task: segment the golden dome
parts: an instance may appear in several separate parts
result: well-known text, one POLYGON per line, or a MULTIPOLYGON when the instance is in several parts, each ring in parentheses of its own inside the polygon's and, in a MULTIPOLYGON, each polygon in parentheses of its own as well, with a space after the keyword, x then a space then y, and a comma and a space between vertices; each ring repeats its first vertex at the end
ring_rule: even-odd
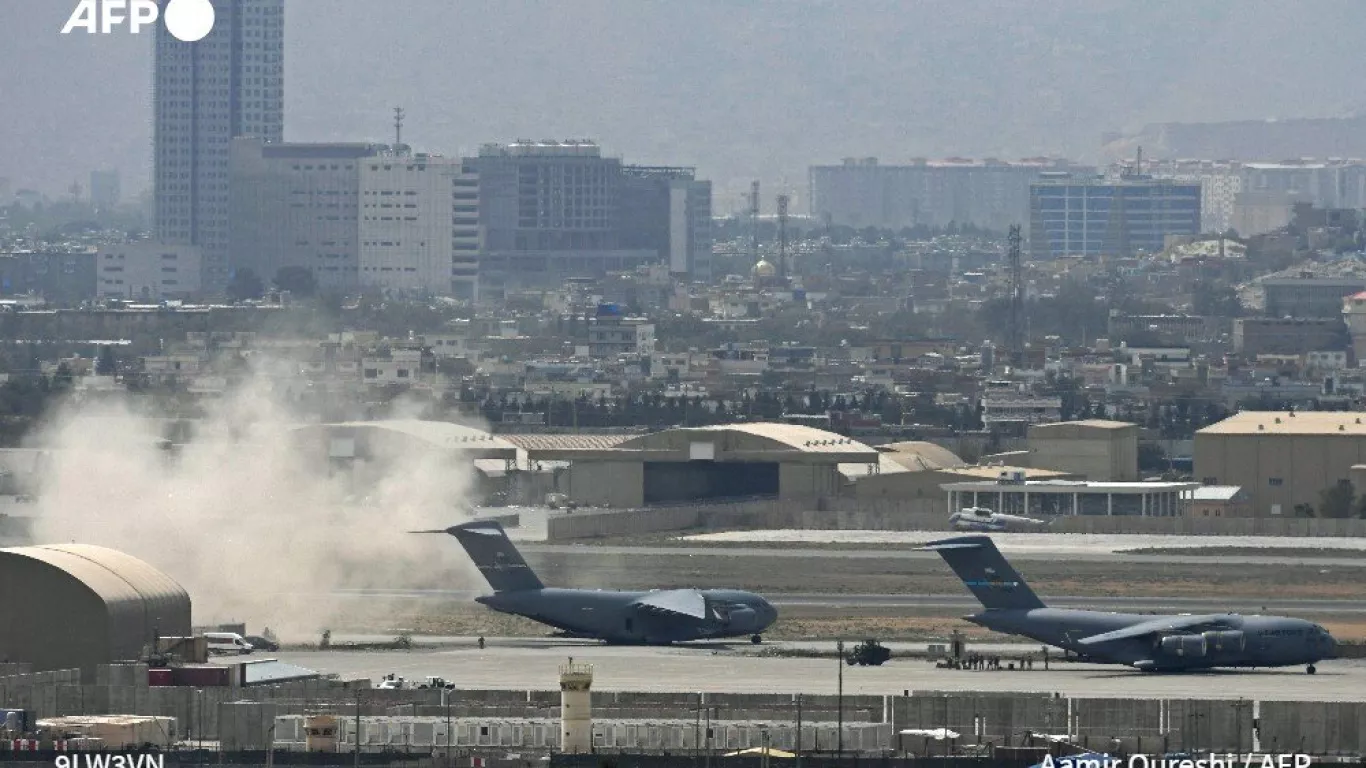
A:
POLYGON ((775 276, 777 271, 775 266, 767 260, 762 259, 753 266, 751 272, 753 277, 760 278, 770 278, 775 276))

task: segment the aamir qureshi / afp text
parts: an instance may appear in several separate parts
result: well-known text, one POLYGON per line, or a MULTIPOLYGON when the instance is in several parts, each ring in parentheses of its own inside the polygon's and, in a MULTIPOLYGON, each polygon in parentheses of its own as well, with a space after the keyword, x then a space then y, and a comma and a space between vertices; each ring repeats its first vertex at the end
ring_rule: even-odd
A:
POLYGON ((1052 757, 1047 755, 1039 768, 1308 768, 1311 764, 1311 758, 1308 754, 1291 753, 1279 754, 1275 753, 1238 755, 1228 754, 1213 754, 1197 759, 1187 757, 1161 756, 1137 754, 1124 759, 1093 755, 1052 757))

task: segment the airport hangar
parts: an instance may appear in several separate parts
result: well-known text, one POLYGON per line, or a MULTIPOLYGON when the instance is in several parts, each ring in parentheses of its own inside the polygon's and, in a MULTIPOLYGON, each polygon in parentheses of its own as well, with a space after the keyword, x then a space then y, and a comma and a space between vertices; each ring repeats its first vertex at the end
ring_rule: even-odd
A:
MULTIPOLYGON (((447 422, 413 419, 347 422, 302 425, 291 428, 292 438, 305 455, 335 470, 349 470, 354 488, 360 490, 398 465, 425 465, 437 459, 440 468, 485 465, 489 462, 501 463, 507 469, 516 468, 519 454, 517 447, 501 438, 468 426, 447 422)), ((482 491, 494 490, 486 473, 478 473, 482 491)))
POLYGON ((191 629, 191 601, 185 590, 170 577, 145 562, 116 550, 86 544, 66 544, 0 549, 0 603, 11 608, 11 619, 0 622, 0 661, 31 663, 33 670, 80 669, 84 680, 93 683, 96 665, 143 658, 158 637, 189 636, 191 629))
POLYGON ((839 496, 846 482, 840 465, 879 465, 879 451, 852 439, 806 426, 772 423, 744 423, 694 428, 677 428, 628 438, 610 445, 571 439, 537 439, 568 436, 509 436, 509 440, 523 445, 531 461, 570 461, 558 487, 579 504, 625 508, 654 504, 761 496, 788 499, 839 496))
POLYGON ((1321 502, 1321 493, 1343 480, 1353 481, 1358 493, 1366 492, 1366 483, 1354 482, 1363 473, 1353 468, 1366 462, 1366 414, 1355 412, 1244 411, 1197 431, 1194 442, 1194 478, 1205 485, 1240 486, 1247 491, 1252 517, 1296 517, 1295 505, 1307 504, 1317 508, 1321 502))

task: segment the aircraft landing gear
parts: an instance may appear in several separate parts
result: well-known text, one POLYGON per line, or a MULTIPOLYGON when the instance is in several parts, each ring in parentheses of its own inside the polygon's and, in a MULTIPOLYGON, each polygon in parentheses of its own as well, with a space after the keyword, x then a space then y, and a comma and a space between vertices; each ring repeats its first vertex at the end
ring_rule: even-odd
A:
POLYGON ((1306 667, 1306 673, 1312 675, 1316 673, 1316 669, 1315 665, 1311 664, 1306 667))
POLYGON ((753 634, 750 639, 751 643, 756 645, 762 643, 762 636, 759 634, 753 634))

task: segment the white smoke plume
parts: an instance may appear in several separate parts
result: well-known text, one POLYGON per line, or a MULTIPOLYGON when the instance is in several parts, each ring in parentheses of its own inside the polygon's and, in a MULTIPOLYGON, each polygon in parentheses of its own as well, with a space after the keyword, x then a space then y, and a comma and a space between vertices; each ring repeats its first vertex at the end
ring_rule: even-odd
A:
POLYGON ((279 378, 258 373, 220 399, 208 402, 191 441, 174 452, 164 448, 159 420, 145 418, 143 402, 133 396, 60 406, 28 442, 52 451, 38 480, 35 538, 39 544, 73 541, 111 547, 142 558, 177 580, 190 593, 196 624, 243 620, 254 633, 266 625, 286 639, 314 639, 322 629, 345 623, 347 610, 360 598, 338 597, 337 590, 385 588, 480 589, 482 581, 455 540, 445 535, 414 536, 410 531, 443 528, 467 519, 474 468, 441 447, 410 439, 376 441, 383 454, 368 466, 328 470, 326 442, 298 440, 291 428, 301 425, 279 378))

